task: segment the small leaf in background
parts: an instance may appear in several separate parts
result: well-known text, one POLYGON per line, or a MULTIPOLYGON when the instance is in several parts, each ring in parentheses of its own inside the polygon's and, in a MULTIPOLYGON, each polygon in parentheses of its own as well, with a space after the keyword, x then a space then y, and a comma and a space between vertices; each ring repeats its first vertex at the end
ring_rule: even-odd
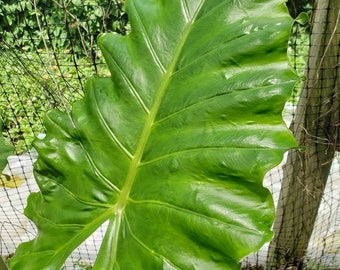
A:
POLYGON ((82 3, 82 1, 80 0, 72 0, 72 3, 76 6, 77 6, 81 7, 82 3))
POLYGON ((305 24, 309 23, 310 19, 307 13, 305 12, 301 12, 303 13, 300 13, 296 19, 297 22, 302 25, 307 25, 305 24))
POLYGON ((39 155, 35 168, 35 176, 41 192, 29 195, 25 214, 36 224, 39 231, 35 239, 20 245, 10 263, 11 269, 60 269, 71 252, 105 222, 109 223, 93 269, 105 270, 116 269, 126 270, 135 269, 239 269, 241 258, 257 250, 272 237, 271 227, 274 217, 274 208, 271 194, 262 184, 265 173, 280 162, 285 151, 297 144, 284 123, 281 113, 297 77, 288 67, 286 48, 292 21, 282 0, 242 0, 238 1, 220 0, 185 0, 169 1, 147 0, 126 0, 126 7, 132 31, 127 37, 112 33, 102 35, 98 42, 112 75, 108 78, 93 77, 87 81, 85 98, 74 105, 70 115, 54 110, 47 114, 45 121, 47 133, 45 138, 34 143, 39 155))
POLYGON ((0 132, 1 130, 0 139, 0 172, 2 172, 6 166, 7 164, 7 160, 8 156, 14 153, 14 147, 9 145, 5 143, 5 140, 2 133, 3 127, 3 123, 1 119, 0 122, 0 132))
POLYGON ((24 183, 24 179, 19 176, 15 175, 16 176, 10 176, 6 174, 1 174, 0 179, 0 187, 3 187, 16 188, 20 186, 24 183))

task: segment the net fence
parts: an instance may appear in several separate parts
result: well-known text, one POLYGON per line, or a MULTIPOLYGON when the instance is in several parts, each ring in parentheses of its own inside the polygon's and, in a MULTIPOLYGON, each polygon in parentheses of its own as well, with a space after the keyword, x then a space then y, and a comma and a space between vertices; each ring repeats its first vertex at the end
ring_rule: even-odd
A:
MULTIPOLYGON (((85 79, 92 75, 109 75, 100 52, 96 44, 96 38, 101 32, 114 31, 123 34, 129 33, 128 18, 122 1, 67 0, 31 0, 9 1, 0 0, 0 109, 4 136, 7 143, 15 146, 15 153, 9 157, 8 164, 1 177, 0 188, 0 254, 5 260, 11 256, 19 244, 35 237, 37 228, 22 214, 29 194, 38 190, 33 174, 33 164, 38 156, 32 145, 34 138, 44 137, 45 131, 43 120, 46 111, 55 108, 69 112, 73 102, 83 97, 85 79)), ((274 227, 277 236, 273 242, 264 246, 260 251, 245 258, 242 263, 243 269, 265 269, 267 264, 267 269, 303 269, 340 269, 340 164, 339 143, 337 139, 330 141, 328 137, 327 146, 333 149, 332 156, 320 161, 317 151, 312 153, 320 163, 315 165, 320 171, 323 163, 329 163, 326 180, 322 183, 320 202, 315 202, 314 210, 307 209, 297 210, 298 205, 290 205, 289 198, 296 202, 302 195, 296 194, 288 188, 290 179, 296 172, 287 171, 286 167, 292 167, 293 154, 287 153, 283 162, 266 175, 264 183, 272 192, 277 210, 277 216, 274 227), (307 222, 313 225, 303 256, 298 255, 300 236, 304 234, 307 222), (268 261, 272 261, 274 266, 268 266, 268 261), (295 216, 304 216, 300 221, 295 216)), ((332 103, 339 99, 339 26, 329 27, 329 39, 323 38, 323 51, 333 51, 333 55, 324 54, 320 56, 311 54, 313 45, 312 35, 323 35, 312 29, 317 11, 322 8, 335 14, 339 14, 339 7, 336 2, 332 7, 323 8, 311 1, 300 1, 305 4, 301 10, 290 0, 290 10, 296 18, 289 43, 288 55, 292 66, 303 79, 296 85, 291 99, 287 102, 284 112, 284 118, 288 126, 297 133, 293 126, 301 126, 299 119, 313 117, 315 122, 326 114, 335 124, 336 129, 339 125, 339 109, 335 106, 327 108, 327 114, 320 110, 317 115, 309 115, 314 109, 309 110, 306 93, 316 92, 318 102, 312 104, 312 108, 320 108, 331 99, 324 94, 332 83, 332 103), (313 69, 312 58, 318 58, 325 62, 333 56, 332 71, 320 79, 328 82, 318 86, 318 92, 309 84, 309 71, 313 69), (310 19, 300 15, 300 11, 305 11, 310 19)), ((71 254, 63 269, 90 269, 96 257, 107 224, 105 224, 71 254)), ((293 183, 300 183, 303 188, 301 192, 311 195, 303 202, 317 201, 317 195, 313 193, 312 186, 295 179, 293 183)), ((318 71, 328 69, 326 65, 315 65, 318 71)), ((338 15, 335 15, 334 24, 338 22, 338 15)), ((317 134, 321 141, 325 139, 317 134)), ((308 127, 303 126, 305 132, 308 127)))
POLYGON ((249 265, 255 265, 255 269, 265 266, 269 269, 340 269, 340 245, 339 241, 340 233, 339 227, 340 221, 340 196, 339 111, 340 107, 339 100, 339 14, 340 6, 338 1, 316 1, 305 10, 309 15, 309 24, 304 24, 303 14, 297 18, 292 30, 289 47, 289 54, 292 65, 302 79, 296 86, 291 99, 287 102, 284 117, 299 144, 305 146, 304 150, 292 150, 286 155, 282 164, 268 173, 265 179, 265 183, 272 192, 277 210, 274 226, 275 236, 271 243, 264 247, 261 251, 246 259, 245 268, 252 269, 249 265))

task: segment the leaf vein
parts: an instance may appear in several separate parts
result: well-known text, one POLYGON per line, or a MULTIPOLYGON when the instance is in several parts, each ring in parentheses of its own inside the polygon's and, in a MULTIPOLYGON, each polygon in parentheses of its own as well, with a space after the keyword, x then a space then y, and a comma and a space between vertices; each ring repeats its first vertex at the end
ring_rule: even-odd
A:
MULTIPOLYGON (((225 50, 226 47, 230 46, 230 43, 232 43, 246 36, 250 38, 252 34, 256 34, 256 32, 252 32, 250 33, 244 33, 232 38, 232 40, 228 40, 222 43, 223 42, 219 43, 222 45, 217 46, 210 50, 205 53, 203 53, 198 57, 197 57, 190 62, 186 64, 178 69, 176 71, 173 75, 180 73, 187 68, 193 65, 198 65, 196 64, 204 61, 202 59, 207 57, 207 56, 211 55, 216 52, 217 52, 218 55, 221 55, 221 50, 225 50)), ((271 25, 265 28, 266 31, 277 26, 273 25, 271 25)), ((247 44, 246 42, 243 43, 247 44)), ((231 61, 233 60, 231 59, 230 59, 231 61)), ((236 61, 235 64, 237 64, 236 61)))
POLYGON ((98 203, 94 203, 87 201, 85 201, 81 199, 72 192, 64 185, 55 180, 51 179, 49 180, 52 182, 53 182, 65 191, 71 197, 75 200, 82 204, 83 204, 96 207, 101 207, 108 208, 113 206, 111 204, 105 205, 107 204, 98 203))
POLYGON ((137 9, 135 7, 135 11, 136 17, 141 27, 142 33, 145 41, 153 59, 163 74, 167 71, 166 70, 161 62, 159 57, 156 52, 147 32, 145 26, 142 21, 139 13, 137 9))
POLYGON ((172 266, 179 270, 181 269, 181 268, 177 266, 163 255, 158 252, 155 251, 151 249, 145 244, 144 245, 143 241, 138 238, 133 232, 130 225, 130 222, 129 222, 127 217, 125 217, 126 223, 130 233, 132 237, 138 244, 149 252, 160 258, 161 258, 172 266))
MULTIPOLYGON (((262 86, 243 88, 232 89, 232 91, 225 93, 218 93, 212 96, 209 96, 203 99, 201 99, 195 103, 188 104, 188 105, 184 107, 179 110, 174 112, 159 119, 154 123, 154 125, 158 125, 167 120, 190 109, 194 107, 200 106, 201 107, 203 103, 204 103, 212 99, 230 95, 235 93, 236 92, 244 91, 243 92, 249 91, 253 91, 259 89, 263 89, 271 86, 272 85, 266 86, 262 85, 262 86)), ((276 84, 276 86, 279 86, 281 84, 276 84)))
MULTIPOLYGON (((96 94, 94 99, 96 108, 97 113, 98 111, 99 118, 102 124, 109 135, 112 139, 125 154, 126 154, 131 160, 133 156, 127 149, 120 141, 112 131, 107 124, 102 114, 99 105, 98 107, 98 102, 96 94)), ((94 88, 94 84, 92 87, 94 88)))
POLYGON ((112 63, 117 69, 121 75, 123 79, 126 83, 129 89, 133 96, 135 96, 138 101, 138 102, 143 109, 146 113, 149 113, 149 109, 148 108, 144 102, 136 89, 132 83, 115 60, 109 51, 103 46, 101 49, 103 52, 104 55, 104 51, 107 56, 111 61, 112 63))
POLYGON ((190 14, 187 2, 186 0, 182 2, 184 3, 182 4, 185 18, 187 23, 188 22, 190 21, 190 14))
MULTIPOLYGON (((246 151, 252 150, 263 151, 268 150, 274 148, 266 147, 248 147, 250 146, 240 147, 235 146, 227 147, 219 147, 213 146, 215 147, 210 147, 206 146, 208 147, 190 148, 179 151, 174 152, 155 158, 148 161, 145 161, 140 164, 140 167, 152 164, 165 159, 176 156, 181 155, 185 153, 199 152, 201 151, 214 150, 218 151, 223 150, 236 150, 234 149, 241 150, 248 150, 246 151)), ((281 147, 277 147, 274 149, 281 150, 286 150, 286 148, 281 147)))
POLYGON ((120 191, 108 178, 103 175, 96 165, 91 156, 85 148, 82 143, 80 143, 83 150, 84 151, 87 158, 95 172, 96 176, 100 177, 101 181, 102 180, 117 192, 119 193, 120 191))
POLYGON ((164 207, 171 208, 177 211, 186 213, 187 214, 199 217, 208 220, 216 222, 221 224, 222 225, 230 228, 231 227, 236 230, 243 231, 253 232, 258 234, 262 232, 259 231, 245 226, 240 226, 233 224, 228 223, 222 220, 210 216, 204 215, 206 214, 196 212, 192 210, 188 209, 175 205, 167 203, 162 201, 150 200, 136 201, 131 199, 132 202, 136 204, 155 204, 164 207))
MULTIPOLYGON (((203 19, 207 16, 209 16, 209 14, 214 12, 214 11, 219 9, 220 10, 224 10, 220 7, 226 4, 224 3, 226 2, 222 1, 220 3, 216 5, 202 16, 198 19, 198 21, 203 19)), ((214 16, 216 16, 215 14, 214 16)))

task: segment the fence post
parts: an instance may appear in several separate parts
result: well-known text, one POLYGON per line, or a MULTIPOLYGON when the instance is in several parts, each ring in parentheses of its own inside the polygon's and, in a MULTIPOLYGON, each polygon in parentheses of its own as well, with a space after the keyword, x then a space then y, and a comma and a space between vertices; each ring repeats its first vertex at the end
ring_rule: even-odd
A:
POLYGON ((290 152, 283 170, 283 181, 278 203, 276 219, 274 225, 275 236, 269 247, 267 259, 267 269, 284 269, 289 266, 301 266, 304 258, 327 180, 330 169, 336 150, 339 150, 340 86, 339 46, 340 38, 339 32, 340 24, 340 0, 324 0, 318 1, 316 9, 313 14, 312 27, 310 39, 310 47, 306 72, 306 78, 298 104, 295 117, 290 127, 300 145, 305 146, 305 151, 294 150, 290 152))

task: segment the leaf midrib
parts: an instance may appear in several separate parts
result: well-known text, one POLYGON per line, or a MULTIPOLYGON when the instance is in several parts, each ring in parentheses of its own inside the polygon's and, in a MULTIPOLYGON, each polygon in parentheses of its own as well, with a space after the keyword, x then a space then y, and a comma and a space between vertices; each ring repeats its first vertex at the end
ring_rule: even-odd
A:
POLYGON ((166 71, 157 91, 155 99, 150 111, 147 115, 143 129, 137 146, 136 151, 131 160, 131 163, 127 175, 125 179, 125 183, 121 190, 121 193, 116 204, 112 206, 110 210, 113 215, 109 222, 113 224, 117 224, 117 226, 109 226, 106 235, 111 233, 112 237, 111 239, 112 251, 112 256, 111 263, 115 262, 117 251, 120 228, 124 214, 125 208, 129 200, 129 196, 136 178, 138 167, 140 166, 145 149, 148 141, 158 112, 164 96, 172 77, 185 43, 193 26, 193 24, 205 1, 206 0, 201 0, 195 12, 192 17, 191 21, 188 22, 183 33, 182 38, 179 42, 169 67, 166 71))
POLYGON ((146 119, 140 139, 137 145, 136 152, 132 159, 126 179, 117 203, 116 205, 118 210, 124 210, 125 207, 128 201, 129 195, 136 177, 137 171, 142 159, 145 148, 150 136, 151 132, 153 126, 162 101, 169 84, 171 80, 171 77, 174 72, 177 63, 185 43, 193 26, 193 22, 194 22, 205 1, 206 0, 201 0, 190 22, 189 21, 183 33, 183 37, 180 41, 175 51, 174 56, 170 64, 158 89, 156 97, 153 105, 146 119))

